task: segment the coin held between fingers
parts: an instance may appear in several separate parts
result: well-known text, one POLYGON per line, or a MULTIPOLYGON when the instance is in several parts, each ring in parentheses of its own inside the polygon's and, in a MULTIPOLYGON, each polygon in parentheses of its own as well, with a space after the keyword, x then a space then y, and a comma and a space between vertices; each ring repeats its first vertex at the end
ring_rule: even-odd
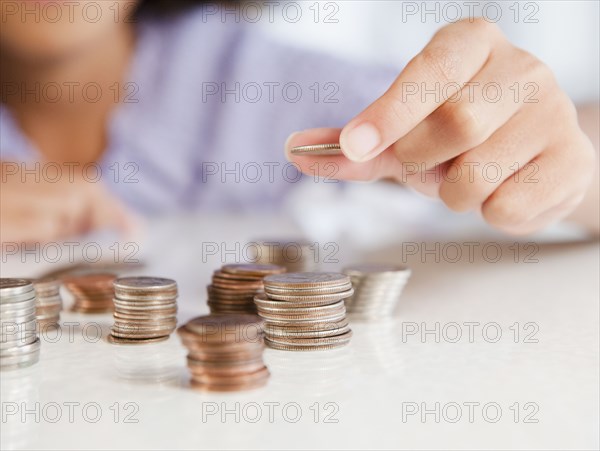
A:
POLYGON ((330 144, 323 144, 309 145, 293 147, 290 151, 290 155, 305 156, 335 156, 344 155, 342 151, 339 143, 332 143, 330 144))

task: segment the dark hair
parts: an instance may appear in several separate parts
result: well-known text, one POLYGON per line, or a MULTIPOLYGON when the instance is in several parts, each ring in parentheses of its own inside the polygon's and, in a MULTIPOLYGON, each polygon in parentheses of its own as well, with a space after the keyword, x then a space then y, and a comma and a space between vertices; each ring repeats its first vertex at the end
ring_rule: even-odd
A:
POLYGON ((136 11, 136 15, 159 15, 175 13, 190 7, 196 6, 205 3, 209 2, 205 0, 141 0, 136 11))

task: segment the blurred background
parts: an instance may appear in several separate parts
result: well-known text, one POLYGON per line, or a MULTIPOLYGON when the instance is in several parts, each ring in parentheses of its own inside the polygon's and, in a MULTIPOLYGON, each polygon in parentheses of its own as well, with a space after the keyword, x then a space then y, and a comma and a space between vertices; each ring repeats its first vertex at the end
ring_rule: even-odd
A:
POLYGON ((594 0, 538 1, 481 1, 475 2, 453 1, 373 1, 318 2, 323 16, 330 14, 332 19, 339 19, 338 23, 315 22, 307 18, 294 23, 284 20, 277 20, 271 24, 265 21, 260 22, 265 31, 284 41, 300 46, 334 53, 357 61, 402 66, 425 46, 437 29, 458 18, 469 18, 469 2, 475 16, 481 16, 499 25, 511 42, 535 55, 551 67, 561 85, 576 102, 589 102, 599 99, 599 71, 600 39, 598 23, 600 3, 594 0))

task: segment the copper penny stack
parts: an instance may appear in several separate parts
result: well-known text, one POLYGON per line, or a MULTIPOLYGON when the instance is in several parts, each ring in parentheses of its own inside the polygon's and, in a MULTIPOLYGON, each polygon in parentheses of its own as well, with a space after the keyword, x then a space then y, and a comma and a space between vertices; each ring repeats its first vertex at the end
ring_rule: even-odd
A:
POLYGON ((347 320, 344 300, 353 294, 352 284, 349 277, 343 274, 325 272, 319 273, 291 273, 269 276, 264 279, 265 293, 255 297, 258 313, 265 321, 265 342, 270 347, 282 350, 302 351, 323 350, 341 347, 349 343, 352 334, 347 320))
POLYGON ((208 298, 208 303, 211 313, 216 314, 245 313, 256 314, 256 307, 254 303, 254 296, 263 290, 263 284, 262 279, 268 275, 277 274, 285 272, 285 268, 280 266, 268 264, 229 264, 224 266, 219 270, 214 272, 212 279, 212 284, 207 286, 208 298))
POLYGON ((315 250, 316 243, 312 243, 305 240, 290 241, 274 240, 258 240, 258 248, 257 263, 266 264, 273 264, 285 267, 288 272, 309 272, 318 270, 318 254, 315 250))
POLYGON ((189 353, 187 359, 188 367, 191 374, 191 387, 206 391, 237 391, 258 388, 265 385, 270 375, 268 370, 263 361, 264 341, 262 329, 263 325, 262 321, 257 315, 242 314, 212 315, 204 316, 193 319, 177 330, 189 353))
POLYGON ((42 330, 49 327, 59 327, 60 315, 62 308, 62 300, 60 294, 61 281, 57 278, 50 277, 34 280, 33 283, 36 295, 36 316, 38 327, 42 330))
POLYGON ((90 314, 99 313, 104 313, 113 311, 113 298, 114 292, 112 284, 117 275, 110 273, 91 273, 86 274, 66 276, 63 280, 64 286, 74 295, 74 304, 71 309, 74 312, 90 314))
POLYGON ((351 277, 352 284, 355 291, 353 296, 346 300, 347 311, 355 317, 365 320, 387 318, 391 317, 397 305, 403 290, 411 274, 411 270, 403 266, 383 264, 363 264, 346 267, 343 272, 351 277))
POLYGON ((114 280, 114 325, 109 336, 109 341, 116 344, 142 344, 167 340, 172 332, 176 329, 177 300, 178 290, 176 282, 171 279, 152 277, 125 277, 114 280))
POLYGON ((39 360, 40 346, 40 341, 37 335, 37 324, 35 314, 35 291, 31 281, 24 279, 1 278, 0 283, 0 325, 1 329, 0 354, 0 370, 21 368, 35 364, 39 360))

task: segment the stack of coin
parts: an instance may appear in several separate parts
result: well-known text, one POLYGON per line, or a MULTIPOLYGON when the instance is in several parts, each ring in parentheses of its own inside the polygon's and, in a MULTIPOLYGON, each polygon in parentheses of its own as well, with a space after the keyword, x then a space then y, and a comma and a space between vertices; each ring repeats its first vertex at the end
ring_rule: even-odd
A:
POLYGON ((139 344, 166 340, 175 329, 177 324, 177 305, 176 300, 178 293, 176 281, 170 279, 153 277, 124 277, 114 280, 114 322, 109 339, 112 343, 121 344, 139 344))
POLYGON ((113 309, 113 298, 114 294, 113 283, 116 277, 113 273, 90 273, 85 274, 66 276, 63 280, 64 286, 74 295, 74 304, 72 307, 72 311, 80 313, 100 313, 111 312, 113 309))
POLYGON ((229 264, 223 266, 220 271, 215 271, 212 278, 212 284, 207 286, 208 298, 208 303, 211 313, 215 314, 236 313, 256 313, 256 307, 254 303, 254 296, 263 290, 263 284, 262 279, 268 275, 281 273, 285 271, 284 267, 268 264, 229 264))
POLYGON ((60 318, 60 312, 62 309, 62 300, 60 294, 60 287, 61 283, 58 278, 50 277, 34 280, 33 283, 36 295, 36 316, 38 327, 42 330, 48 327, 58 327, 60 318))
POLYGON ((317 244, 303 240, 293 241, 271 240, 260 240, 256 242, 258 249, 256 258, 258 263, 267 264, 273 264, 285 267, 288 272, 309 272, 318 270, 318 251, 317 244))
POLYGON ((392 315, 397 305, 402 292, 411 274, 410 269, 402 266, 382 264, 364 264, 346 267, 343 272, 351 278, 355 292, 353 296, 345 301, 348 312, 357 317, 367 319, 386 318, 392 315))
POLYGON ((264 282, 265 293, 257 295, 255 299, 259 314, 265 321, 265 343, 274 349, 301 351, 332 349, 348 344, 352 334, 347 321, 344 300, 353 294, 350 278, 342 274, 325 272, 313 273, 289 273, 265 277, 264 282))
POLYGON ((177 330, 188 351, 187 363, 192 376, 191 383, 194 388, 209 391, 236 391, 257 388, 265 385, 269 377, 269 372, 263 361, 264 342, 261 319, 255 315, 242 314, 212 315, 199 317, 192 320, 177 330))
POLYGON ((14 369, 29 366, 35 363, 39 360, 40 341, 37 335, 37 326, 35 314, 36 307, 35 290, 31 281, 24 279, 17 279, 1 278, 0 283, 0 321, 1 331, 0 354, 0 369, 14 369))

